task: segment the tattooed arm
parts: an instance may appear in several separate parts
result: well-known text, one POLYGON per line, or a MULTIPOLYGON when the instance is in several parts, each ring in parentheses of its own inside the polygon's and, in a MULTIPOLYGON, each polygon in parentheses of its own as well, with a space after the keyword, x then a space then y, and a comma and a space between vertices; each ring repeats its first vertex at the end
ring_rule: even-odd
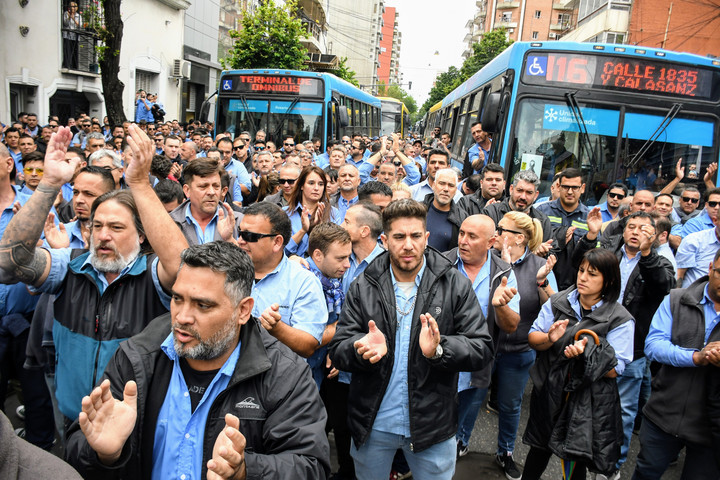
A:
POLYGON ((23 208, 20 209, 7 226, 0 242, 0 267, 19 281, 34 286, 40 286, 47 278, 51 264, 49 251, 35 248, 41 236, 47 216, 62 185, 72 179, 76 166, 81 160, 75 156, 70 161, 65 160, 65 154, 72 138, 69 128, 61 127, 58 132, 53 134, 48 144, 45 160, 43 178, 33 194, 23 208))

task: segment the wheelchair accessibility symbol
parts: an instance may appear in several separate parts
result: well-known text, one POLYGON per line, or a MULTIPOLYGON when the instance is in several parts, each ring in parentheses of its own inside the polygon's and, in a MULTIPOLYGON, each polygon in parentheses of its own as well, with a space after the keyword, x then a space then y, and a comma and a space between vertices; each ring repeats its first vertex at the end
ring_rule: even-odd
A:
POLYGON ((222 90, 225 91, 231 91, 232 89, 232 80, 223 80, 222 86, 222 90))
POLYGON ((539 56, 529 56, 527 62, 526 73, 530 76, 544 76, 546 71, 547 65, 547 57, 539 56))

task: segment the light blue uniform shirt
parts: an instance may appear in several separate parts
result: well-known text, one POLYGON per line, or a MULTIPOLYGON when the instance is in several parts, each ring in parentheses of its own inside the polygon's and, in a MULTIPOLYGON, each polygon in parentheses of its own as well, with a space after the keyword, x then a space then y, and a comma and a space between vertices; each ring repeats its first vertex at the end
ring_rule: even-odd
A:
POLYGON ((233 158, 232 158, 225 168, 226 171, 235 175, 236 177, 236 183, 232 186, 233 190, 233 200, 236 201, 241 202, 243 198, 240 186, 243 185, 250 190, 252 189, 252 184, 250 175, 243 163, 233 158))
POLYGON ((600 210, 602 216, 602 220, 603 222, 607 222, 612 220, 616 218, 616 217, 612 215, 609 211, 607 206, 607 202, 605 202, 597 206, 601 209, 600 210))
MULTIPOLYGON (((681 347, 672 343, 671 338, 673 321, 670 304, 670 295, 667 295, 655 313, 645 343, 645 354, 649 360, 677 367, 696 367, 691 357, 696 350, 681 347)), ((704 343, 707 344, 709 336, 720 320, 720 314, 715 309, 713 300, 708 296, 708 288, 706 284, 701 302, 703 306, 705 325, 704 343)))
MULTIPOLYGON (((490 303, 490 280, 491 260, 490 256, 492 252, 488 251, 486 260, 473 282, 472 287, 484 316, 487 318, 488 310, 490 303)), ((458 380, 458 390, 459 392, 470 388, 471 372, 460 372, 458 380)), ((520 296, 518 292, 506 305, 514 312, 519 314, 520 308, 520 296)), ((508 286, 512 288, 517 288, 517 281, 514 272, 510 271, 508 276, 508 286)), ((469 277, 458 252, 458 269, 467 279, 469 277)))
MULTIPOLYGON (((635 321, 633 319, 609 331, 606 338, 609 344, 613 347, 618 363, 615 368, 618 375, 622 375, 626 365, 633 361, 634 343, 634 331, 635 321)), ((539 331, 547 334, 550 327, 554 322, 554 316, 551 305, 550 299, 544 303, 538 316, 528 333, 539 331)), ((567 297, 578 321, 582 319, 581 307, 577 290, 572 290, 567 297)), ((601 306, 604 302, 601 300, 590 309, 592 311, 601 306)))
MULTIPOLYGON (((78 220, 67 223, 64 224, 66 231, 70 241, 69 248, 74 249, 81 249, 85 248, 85 244, 82 235, 81 226, 78 220)), ((43 247, 47 249, 51 248, 46 239, 43 242, 43 247)))
MULTIPOLYGON (((291 238, 285 248, 286 253, 302 256, 306 253, 308 247, 309 237, 307 233, 306 233, 298 244, 291 238)), ((289 214, 293 235, 301 229, 302 225, 301 217, 302 205, 299 203, 291 214, 289 214)), ((340 217, 339 210, 335 207, 331 207, 330 221, 339 225, 342 221, 340 217)), ((288 212, 289 207, 283 207, 283 211, 288 212)))
POLYGON ((669 243, 665 243, 658 246, 656 250, 657 254, 662 256, 669 260, 672 265, 675 272, 677 271, 677 265, 675 257, 669 243))
POLYGON ((164 402, 160 410, 154 435, 152 478, 157 480, 173 478, 187 480, 201 479, 203 463, 203 446, 206 422, 213 402, 218 395, 227 388, 237 363, 240 351, 240 342, 236 347, 211 382, 193 413, 190 396, 180 365, 180 361, 174 348, 173 334, 171 333, 161 345, 161 349, 173 362, 173 369, 164 402))
POLYGON ((684 238, 689 235, 689 234, 716 227, 705 208, 700 214, 690 219, 684 224, 677 224, 672 227, 671 232, 672 235, 676 235, 684 238))
POLYGON ((315 275, 295 262, 289 261, 284 255, 277 267, 270 273, 253 285, 252 296, 255 300, 252 314, 256 317, 260 317, 263 312, 275 302, 280 306, 279 311, 282 321, 292 327, 310 334, 320 343, 328 318, 327 305, 320 281, 315 275))
POLYGON ((720 240, 718 240, 715 227, 698 232, 692 233, 683 239, 677 251, 675 258, 678 269, 687 269, 683 281, 682 288, 687 288, 695 281, 703 276, 708 274, 710 264, 711 264, 718 249, 720 249, 720 240))
POLYGON ((359 172, 360 182, 361 185, 367 182, 370 178, 370 173, 373 171, 374 167, 371 163, 365 161, 365 157, 358 162, 354 161, 350 155, 346 160, 347 164, 353 165, 357 168, 359 172))
POLYGON ((359 201, 359 198, 356 194, 354 198, 347 200, 340 193, 337 198, 338 200, 337 205, 338 213, 338 217, 341 223, 342 222, 348 209, 359 201))
POLYGON ((185 217, 193 226, 198 239, 198 244, 205 244, 214 241, 215 232, 218 220, 218 212, 216 211, 214 216, 206 226, 204 231, 192 214, 190 203, 188 203, 185 210, 185 217))
POLYGON ((329 166, 329 156, 327 152, 316 156, 315 159, 315 163, 319 168, 324 169, 329 166))
MULTIPOLYGON (((412 199, 419 202, 423 202, 427 194, 433 193, 432 187, 428 183, 427 179, 420 183, 414 185, 410 187, 412 199)), ((456 202, 463 196, 458 190, 452 199, 456 202)))
POLYGON ((621 275, 621 287, 618 303, 622 304, 625 290, 630 275, 637 265, 641 257, 641 253, 638 251, 635 256, 631 259, 627 254, 625 245, 621 246, 622 256, 619 266, 621 275))
POLYGON ((373 429, 384 432, 410 437, 408 373, 408 360, 411 330, 413 321, 414 309, 413 304, 427 264, 423 256, 423 264, 415 279, 411 292, 407 295, 399 286, 391 267, 390 272, 397 305, 404 311, 411 310, 404 316, 396 309, 397 324, 395 334, 394 363, 389 383, 385 392, 373 425, 373 429))
POLYGON ((377 244, 370 254, 360 262, 358 262, 354 252, 350 255, 350 266, 346 271, 342 279, 343 291, 347 294, 351 284, 367 267, 374 259, 385 251, 381 245, 377 244))

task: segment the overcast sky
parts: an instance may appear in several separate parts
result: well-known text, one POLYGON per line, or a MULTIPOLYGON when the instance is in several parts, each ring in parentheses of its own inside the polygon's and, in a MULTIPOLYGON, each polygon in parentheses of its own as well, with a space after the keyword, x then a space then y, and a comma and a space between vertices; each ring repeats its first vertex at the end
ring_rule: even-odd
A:
POLYGON ((426 101, 430 89, 437 74, 444 72, 452 65, 459 67, 462 65, 462 53, 465 48, 463 40, 467 32, 465 26, 468 20, 472 18, 476 9, 475 0, 447 0, 443 2, 427 0, 386 0, 385 7, 395 7, 399 15, 398 19, 399 29, 402 34, 402 42, 399 59, 401 72, 403 76, 403 88, 414 97, 420 107, 426 101), (408 91, 408 84, 412 80, 412 89, 408 91))

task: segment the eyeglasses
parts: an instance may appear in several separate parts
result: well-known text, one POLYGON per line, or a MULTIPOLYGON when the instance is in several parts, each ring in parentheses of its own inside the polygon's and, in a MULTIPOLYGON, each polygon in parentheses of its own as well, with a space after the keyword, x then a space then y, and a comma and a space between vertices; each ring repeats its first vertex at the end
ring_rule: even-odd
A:
POLYGON ((279 179, 279 183, 282 184, 294 185, 294 184, 296 181, 296 179, 280 178, 279 179))
POLYGON ((256 146, 255 149, 259 151, 264 151, 266 147, 264 146, 256 146))
POLYGON ((720 203, 720 201, 709 201, 705 204, 712 208, 716 208, 720 203))
POLYGON ((682 201, 688 203, 699 203, 699 198, 683 197, 685 196, 681 197, 682 201))
POLYGON ((239 146, 234 146, 234 150, 241 150, 245 148, 245 145, 237 145, 239 146))
POLYGON ((342 143, 346 144, 350 144, 352 142, 348 140, 348 141, 343 140, 342 143))
POLYGON ((581 189, 582 186, 580 185, 562 185, 561 183, 560 188, 561 188, 565 190, 572 191, 581 189))
POLYGON ((270 237, 274 237, 277 235, 272 233, 266 234, 247 231, 239 230, 239 234, 242 240, 248 243, 257 243, 261 239, 270 237))
POLYGON ((621 193, 616 193, 610 192, 609 194, 608 192, 608 197, 616 198, 621 200, 625 198, 626 196, 625 194, 621 193))
POLYGON ((44 169, 43 168, 39 168, 25 167, 23 170, 25 174, 32 174, 43 175, 44 171, 44 169))
POLYGON ((505 232, 507 232, 515 234, 522 234, 524 233, 519 231, 507 229, 502 227, 503 226, 497 226, 497 233, 498 235, 502 235, 505 232))

